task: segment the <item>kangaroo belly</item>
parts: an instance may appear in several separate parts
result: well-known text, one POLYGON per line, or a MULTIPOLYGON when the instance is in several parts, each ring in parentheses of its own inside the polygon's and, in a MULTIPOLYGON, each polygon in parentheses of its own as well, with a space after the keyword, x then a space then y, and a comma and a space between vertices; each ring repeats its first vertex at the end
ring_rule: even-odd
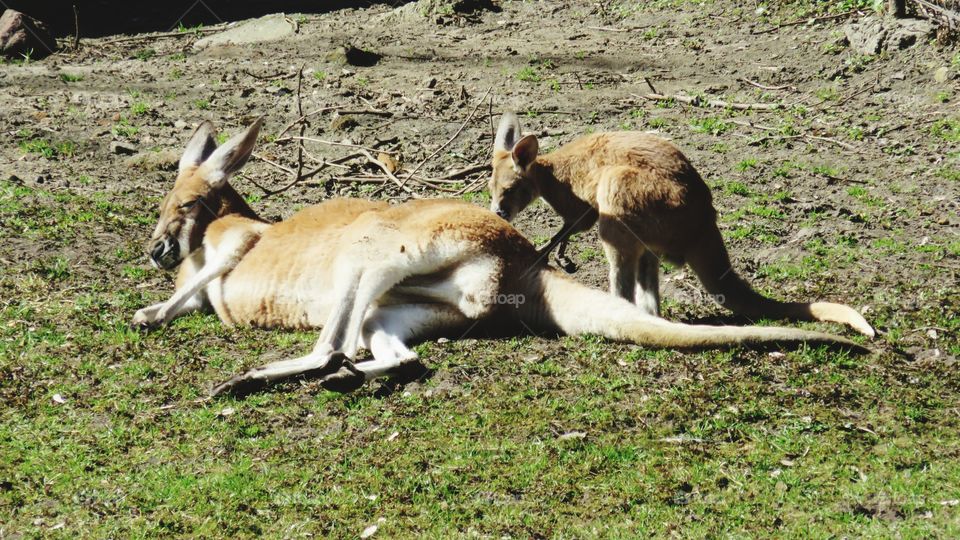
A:
POLYGON ((331 295, 332 285, 326 275, 321 260, 314 265, 309 257, 298 257, 289 252, 258 245, 229 273, 208 286, 208 299, 219 317, 227 324, 251 325, 260 327, 300 329, 317 328, 323 325, 333 302, 331 295))

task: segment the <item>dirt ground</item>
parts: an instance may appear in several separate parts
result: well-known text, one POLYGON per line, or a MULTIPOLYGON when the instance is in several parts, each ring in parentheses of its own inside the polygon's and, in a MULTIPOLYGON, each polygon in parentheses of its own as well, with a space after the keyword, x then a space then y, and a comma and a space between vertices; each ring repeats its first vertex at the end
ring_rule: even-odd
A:
MULTIPOLYGON (((680 146, 713 189, 720 223, 737 269, 763 291, 782 298, 838 300, 860 309, 881 335, 870 344, 889 359, 945 373, 955 369, 960 303, 960 55, 956 46, 932 40, 874 56, 857 55, 843 40, 844 17, 777 28, 802 13, 802 3, 762 13, 725 3, 634 3, 502 2, 502 10, 429 15, 385 5, 287 17, 297 32, 283 40, 195 49, 202 32, 81 39, 81 47, 38 60, 0 65, 0 177, 10 185, 81 196, 101 193, 122 208, 138 208, 149 217, 174 178, 175 162, 193 128, 205 118, 232 134, 261 114, 267 122, 256 157, 232 183, 265 218, 280 219, 307 205, 335 195, 405 200, 411 197, 461 197, 486 206, 485 185, 495 123, 501 111, 518 111, 526 131, 539 135, 542 149, 553 149, 588 131, 653 130, 680 146), (352 155, 357 144, 396 156, 402 167, 399 177, 416 170, 407 194, 361 156, 330 166, 278 195, 268 192, 287 185, 298 166, 296 142, 279 136, 298 135, 298 100, 309 121, 304 136, 334 143, 305 142, 304 172, 320 162, 352 155), (782 104, 779 109, 747 111, 645 99, 653 89, 664 95, 699 95, 732 103, 782 104), (351 65, 343 51, 352 47, 379 56, 370 66, 351 65)), ((128 285, 162 295, 171 290, 171 278, 149 268, 145 255, 129 255, 124 272, 104 263, 118 246, 145 244, 154 224, 148 218, 121 225, 93 227, 77 242, 38 241, 20 236, 9 222, 0 251, 0 269, 16 273, 40 260, 64 259, 76 276, 106 284, 128 285)), ((722 315, 687 270, 664 269, 665 316, 677 320, 714 320, 722 315)), ((606 264, 594 231, 581 235, 567 253, 580 265, 576 278, 606 288, 606 264)), ((561 221, 541 202, 521 213, 515 225, 538 244, 547 240, 561 221)))
MULTIPOLYGON (((876 243, 901 242, 905 248, 867 262, 856 255, 818 267, 815 288, 806 280, 758 283, 790 297, 827 297, 851 302, 882 317, 878 326, 900 327, 917 310, 956 307, 958 217, 956 124, 947 124, 945 137, 932 136, 931 128, 955 116, 957 67, 952 48, 927 43, 871 59, 844 48, 840 21, 790 27, 753 36, 790 16, 788 11, 768 18, 719 4, 646 11, 623 4, 601 9, 591 4, 508 2, 502 12, 424 16, 409 8, 348 9, 321 15, 290 15, 299 30, 292 38, 249 46, 223 46, 194 51, 196 37, 83 40, 81 49, 0 71, 3 129, 10 141, 1 148, 5 174, 49 189, 106 190, 129 194, 139 186, 157 194, 173 179, 165 167, 199 121, 208 118, 229 133, 259 115, 267 116, 266 142, 296 118, 297 71, 303 66, 302 111, 331 110, 310 117, 305 136, 398 152, 405 168, 433 178, 487 162, 496 115, 510 109, 524 114, 524 130, 541 135, 541 147, 550 150, 587 131, 630 129, 653 130, 676 141, 711 184, 725 229, 740 232, 728 241, 740 270, 755 278, 763 266, 803 261, 810 241, 876 251, 876 243), (651 86, 663 94, 705 95, 745 103, 782 103, 783 111, 744 113, 643 100, 651 86), (24 153, 24 142, 35 138, 76 145, 69 156, 24 153), (382 55, 372 68, 344 64, 344 45, 382 55), (129 156, 110 152, 113 140, 131 144, 147 164, 131 168, 129 156), (437 155, 433 154, 479 106, 460 134, 437 155), (945 82, 933 78, 941 66, 949 70, 945 82)), ((351 169, 329 168, 280 196, 264 198, 264 190, 286 185, 290 176, 264 159, 296 168, 295 144, 262 144, 260 157, 235 184, 275 219, 331 195, 409 197, 394 186, 340 182, 337 178, 376 174, 361 158, 347 162, 351 169)), ((682 273, 667 277, 667 298, 683 297, 677 316, 714 313, 693 279, 682 273)), ((572 248, 582 279, 603 286, 606 268, 593 233, 572 248)), ((517 226, 536 241, 547 239, 560 222, 541 204, 521 215, 517 226)), ((349 148, 307 142, 310 157, 331 159, 350 154, 349 148)), ((476 172, 461 184, 444 184, 452 192, 480 190, 486 172, 476 172)), ((908 326, 897 346, 936 346, 908 326)), ((36 246, 7 257, 35 257, 36 246)), ((420 196, 444 195, 416 184, 420 196)), ((147 228, 129 233, 147 238, 147 228)))

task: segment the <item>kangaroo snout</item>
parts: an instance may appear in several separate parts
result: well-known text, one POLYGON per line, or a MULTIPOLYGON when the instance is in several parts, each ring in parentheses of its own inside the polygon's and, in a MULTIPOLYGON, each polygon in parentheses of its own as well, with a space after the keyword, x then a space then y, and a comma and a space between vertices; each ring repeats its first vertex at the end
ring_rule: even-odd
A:
POLYGON ((170 270, 179 264, 180 260, 178 242, 173 241, 168 237, 154 240, 148 248, 148 254, 153 265, 164 270, 170 270))
POLYGON ((499 217, 505 220, 510 221, 511 217, 507 209, 504 208, 497 203, 493 203, 491 206, 491 211, 495 213, 499 217))

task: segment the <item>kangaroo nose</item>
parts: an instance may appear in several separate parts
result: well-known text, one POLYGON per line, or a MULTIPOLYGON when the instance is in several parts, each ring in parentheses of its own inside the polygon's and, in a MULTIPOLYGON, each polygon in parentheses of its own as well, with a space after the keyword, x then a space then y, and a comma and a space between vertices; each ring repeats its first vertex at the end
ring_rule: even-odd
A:
POLYGON ((149 253, 150 257, 157 263, 163 254, 165 250, 164 242, 161 240, 157 240, 152 246, 149 253))
POLYGON ((500 207, 495 210, 496 215, 506 220, 507 220, 509 215, 507 211, 501 207, 500 207))

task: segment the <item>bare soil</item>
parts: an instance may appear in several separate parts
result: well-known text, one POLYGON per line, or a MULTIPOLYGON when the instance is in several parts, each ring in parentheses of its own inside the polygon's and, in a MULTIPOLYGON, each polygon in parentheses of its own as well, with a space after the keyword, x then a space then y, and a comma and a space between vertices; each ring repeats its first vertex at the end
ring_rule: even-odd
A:
MULTIPOLYGON (((657 10, 603 9, 575 2, 532 3, 508 2, 501 12, 421 16, 412 4, 395 10, 387 5, 289 17, 299 32, 282 41, 194 50, 198 36, 84 39, 79 50, 0 69, 1 120, 8 141, 0 150, 5 175, 49 189, 109 191, 119 197, 156 197, 171 184, 170 164, 196 123, 208 118, 230 133, 260 114, 268 117, 267 135, 256 160, 235 183, 269 217, 282 218, 301 206, 335 195, 410 198, 360 158, 326 170, 276 197, 263 192, 286 184, 291 176, 266 160, 296 169, 295 142, 271 143, 270 139, 297 118, 297 72, 303 67, 301 104, 303 111, 330 110, 310 117, 307 137, 365 145, 397 154, 405 170, 436 178, 488 161, 495 116, 508 109, 524 114, 524 129, 541 136, 541 146, 549 150, 591 130, 652 129, 677 142, 712 185, 725 230, 741 231, 729 243, 739 268, 762 287, 788 298, 834 298, 863 308, 882 330, 906 325, 898 347, 933 345, 906 323, 916 311, 956 308, 958 219, 957 140, 936 136, 938 123, 956 116, 956 50, 932 42, 875 57, 861 57, 844 47, 840 20, 772 29, 789 11, 767 18, 722 4, 657 10), (653 87, 662 94, 689 94, 743 103, 781 103, 783 110, 745 112, 644 100, 653 87), (771 280, 765 265, 802 264, 812 242, 826 250, 839 246, 808 279, 771 280), (24 151, 25 142, 38 138, 55 144, 74 143, 72 154, 47 157, 24 151), (344 63, 344 46, 376 53, 381 58, 370 68, 344 63), (137 158, 110 152, 114 140, 135 146, 137 158), (439 153, 423 161, 451 137, 479 106, 460 134, 439 153), (948 78, 938 83, 933 76, 943 66, 948 78), (380 176, 360 184, 357 175, 380 176)), ((683 297, 669 314, 683 318, 720 313, 700 297, 696 281, 682 272, 668 275, 666 296, 683 297)), ((605 286, 605 265, 593 234, 586 234, 572 249, 582 280, 605 286)), ((522 214, 516 225, 535 240, 545 240, 560 223, 547 207, 540 205, 522 214)), ((480 170, 442 193, 412 182, 418 196, 459 195, 481 191, 486 173, 480 170)), ((352 153, 352 148, 307 142, 309 157, 332 159, 352 153)), ((41 247, 15 242, 3 249, 11 256, 32 255, 41 247)), ((91 244, 67 255, 80 259, 103 246, 91 244)), ((123 234, 147 238, 148 226, 123 234)), ((307 158, 305 171, 318 164, 307 158)))

